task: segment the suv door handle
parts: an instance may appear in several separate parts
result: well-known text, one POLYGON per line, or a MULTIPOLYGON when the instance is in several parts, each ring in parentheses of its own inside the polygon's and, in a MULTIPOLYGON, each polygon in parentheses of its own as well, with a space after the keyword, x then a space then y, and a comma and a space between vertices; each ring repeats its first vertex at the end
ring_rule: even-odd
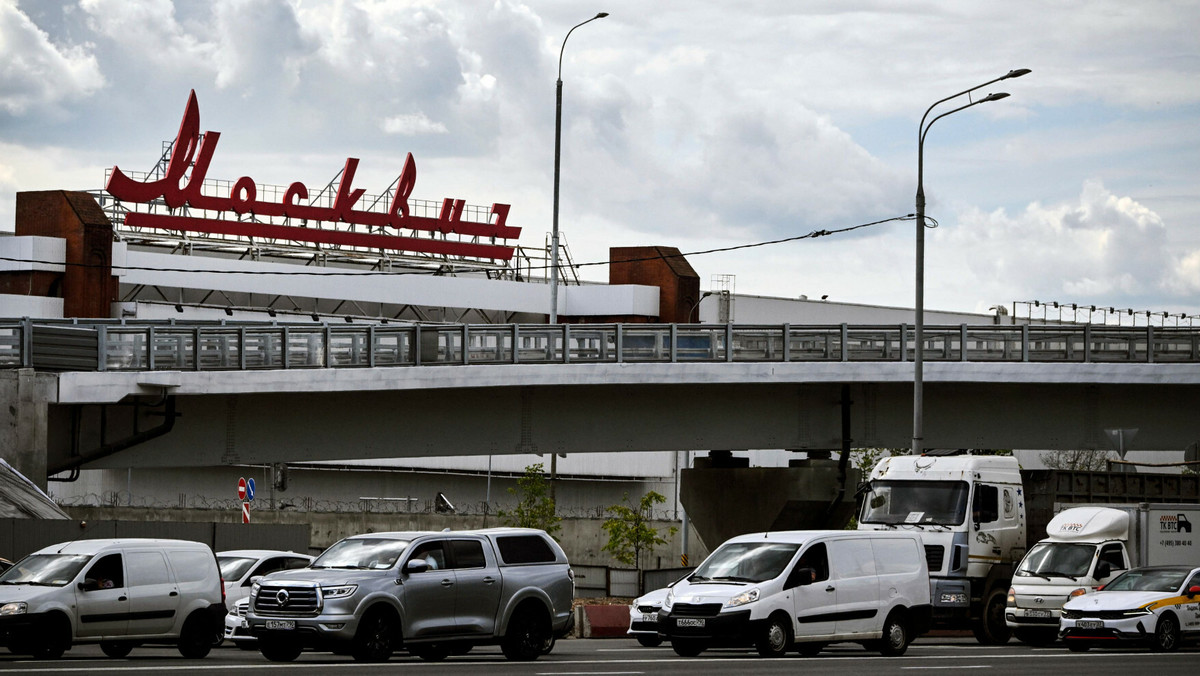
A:
POLYGON ((444 587, 448 587, 453 586, 454 582, 452 580, 448 579, 443 579, 440 584, 444 587))
POLYGON ((495 579, 494 578, 490 576, 487 576, 481 580, 486 584, 490 585, 494 583, 495 579))

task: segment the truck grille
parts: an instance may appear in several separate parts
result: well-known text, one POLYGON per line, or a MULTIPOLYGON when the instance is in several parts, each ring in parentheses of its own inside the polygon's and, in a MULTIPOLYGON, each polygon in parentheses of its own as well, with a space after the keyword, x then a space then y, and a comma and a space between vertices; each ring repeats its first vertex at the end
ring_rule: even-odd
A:
POLYGON ((318 588, 314 585, 304 586, 262 585, 254 601, 254 608, 256 613, 269 615, 307 615, 316 614, 320 608, 320 599, 318 593, 318 588))
POLYGON ((932 573, 942 569, 945 552, 944 546, 940 545, 925 545, 924 547, 928 570, 932 573))
POLYGON ((692 604, 678 603, 673 606, 672 612, 675 616, 688 617, 712 617, 718 615, 722 607, 722 603, 692 604))

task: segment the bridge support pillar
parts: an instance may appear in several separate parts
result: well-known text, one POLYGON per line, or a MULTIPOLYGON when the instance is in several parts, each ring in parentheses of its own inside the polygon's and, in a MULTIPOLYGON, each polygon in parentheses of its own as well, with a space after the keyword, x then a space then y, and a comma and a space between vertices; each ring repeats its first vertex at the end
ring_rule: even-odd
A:
POLYGON ((44 491, 47 484, 47 437, 48 403, 53 383, 52 377, 39 376, 32 368, 0 370, 0 419, 0 457, 44 491))

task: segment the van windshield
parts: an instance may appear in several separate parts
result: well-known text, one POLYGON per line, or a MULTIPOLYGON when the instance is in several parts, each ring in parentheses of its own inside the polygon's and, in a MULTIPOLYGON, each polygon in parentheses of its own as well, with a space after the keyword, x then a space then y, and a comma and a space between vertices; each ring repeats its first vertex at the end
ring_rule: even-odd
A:
POLYGON ((960 525, 965 521, 969 486, 964 481, 905 480, 901 481, 875 480, 871 482, 865 496, 859 522, 862 523, 892 525, 906 524, 935 525, 960 525))
POLYGON ((1020 563, 1016 576, 1035 576, 1047 578, 1053 576, 1075 578, 1086 575, 1091 566, 1097 547, 1093 544, 1049 542, 1036 544, 1020 563))
POLYGON ((311 568, 379 569, 391 568, 407 547, 410 541, 380 538, 348 538, 334 544, 322 554, 311 564, 311 568))
POLYGON ((707 558, 688 579, 691 582, 729 581, 734 582, 755 583, 779 577, 801 545, 797 544, 772 542, 740 542, 724 545, 707 558))
POLYGON ((0 584, 15 585, 23 584, 60 587, 69 584, 92 557, 91 555, 36 554, 26 557, 0 575, 0 584))

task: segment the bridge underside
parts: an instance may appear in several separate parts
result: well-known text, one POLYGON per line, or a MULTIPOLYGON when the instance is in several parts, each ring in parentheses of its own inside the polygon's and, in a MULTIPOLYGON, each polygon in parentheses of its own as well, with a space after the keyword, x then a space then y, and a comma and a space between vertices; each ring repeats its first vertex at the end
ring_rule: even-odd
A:
MULTIPOLYGON (((547 384, 312 392, 185 394, 127 397, 120 403, 50 403, 47 412, 47 471, 52 473, 77 467, 98 468, 204 466, 249 463, 523 453, 741 449, 841 450, 842 446, 842 382, 813 383, 547 384)), ((928 382, 925 386, 925 447, 932 449, 1111 449, 1106 429, 1137 428, 1136 449, 1181 450, 1200 440, 1200 384, 928 382)), ((849 382, 850 448, 908 448, 912 429, 912 385, 905 382, 849 382)))

